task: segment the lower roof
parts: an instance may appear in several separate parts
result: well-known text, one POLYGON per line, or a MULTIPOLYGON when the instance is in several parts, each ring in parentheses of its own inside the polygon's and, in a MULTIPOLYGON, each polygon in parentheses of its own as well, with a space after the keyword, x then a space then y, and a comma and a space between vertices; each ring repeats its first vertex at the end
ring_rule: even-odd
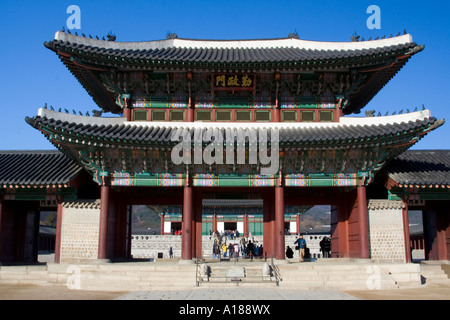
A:
MULTIPOLYGON (((239 141, 243 136, 244 141, 257 142, 261 130, 266 130, 272 138, 272 129, 277 130, 279 143, 289 145, 317 146, 323 144, 334 147, 344 144, 364 144, 382 141, 396 143, 396 139, 403 135, 417 135, 419 139, 426 133, 439 127, 444 123, 444 119, 438 120, 430 115, 429 110, 394 116, 359 118, 342 117, 340 122, 328 123, 288 123, 284 122, 250 123, 230 123, 178 122, 128 122, 123 118, 100 118, 70 115, 40 108, 38 116, 25 118, 29 124, 47 135, 51 132, 57 135, 65 135, 65 143, 71 141, 81 145, 91 142, 96 143, 110 143, 117 145, 137 146, 166 145, 174 144, 179 141, 180 137, 187 138, 192 142, 198 142, 200 137, 203 143, 215 141, 219 135, 224 141, 229 138, 239 141)), ((268 134, 266 142, 270 142, 268 134)))

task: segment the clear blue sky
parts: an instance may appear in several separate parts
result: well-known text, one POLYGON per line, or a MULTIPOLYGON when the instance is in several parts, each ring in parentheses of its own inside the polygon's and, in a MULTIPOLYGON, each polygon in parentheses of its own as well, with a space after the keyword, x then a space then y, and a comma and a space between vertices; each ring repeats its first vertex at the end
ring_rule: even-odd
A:
MULTIPOLYGON (((165 39, 167 32, 177 33, 179 37, 203 39, 245 39, 286 37, 290 32, 297 32, 301 39, 327 41, 348 41, 354 32, 365 38, 401 33, 405 28, 417 43, 426 45, 425 50, 412 58, 400 72, 370 103, 365 110, 373 109, 382 113, 418 108, 424 104, 436 118, 445 118, 449 121, 450 66, 448 54, 450 50, 450 1, 332 1, 328 0, 316 1, 248 1, 244 0, 214 1, 76 1, 19 1, 1 0, 0 5, 1 18, 0 23, 1 36, 0 53, 1 72, 0 83, 1 103, 0 150, 25 149, 53 149, 52 145, 39 133, 24 121, 25 116, 34 116, 45 103, 54 107, 85 112, 98 108, 90 97, 52 51, 45 48, 43 42, 52 40, 56 31, 61 30, 70 15, 66 13, 68 5, 78 5, 81 10, 81 33, 104 36, 111 32, 117 34, 117 41, 139 41, 165 39), (367 29, 366 22, 370 15, 366 13, 367 6, 377 4, 381 10, 381 30, 367 29)), ((444 126, 426 136, 414 149, 449 149, 450 124, 444 126)))

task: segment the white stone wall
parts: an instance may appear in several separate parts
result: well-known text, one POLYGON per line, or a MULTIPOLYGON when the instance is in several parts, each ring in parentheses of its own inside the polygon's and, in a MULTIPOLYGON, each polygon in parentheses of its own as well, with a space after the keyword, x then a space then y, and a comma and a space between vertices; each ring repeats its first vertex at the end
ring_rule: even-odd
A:
MULTIPOLYGON (((164 259, 169 258, 169 248, 172 247, 174 255, 174 258, 181 258, 181 236, 169 235, 136 235, 132 235, 132 246, 131 253, 134 259, 149 259, 158 258, 158 253, 162 253, 164 259)), ((314 235, 304 235, 304 239, 307 241, 307 245, 310 250, 311 257, 313 259, 322 257, 319 244, 324 236, 330 236, 327 234, 316 234, 314 235)), ((212 252, 213 236, 202 236, 202 245, 203 257, 208 258, 212 257, 212 252)), ((296 251, 294 242, 298 237, 295 235, 289 235, 285 237, 285 245, 291 247, 294 252, 294 259, 298 259, 298 251, 296 251)), ((258 246, 263 243, 263 236, 253 236, 248 239, 258 246)), ((226 239, 226 243, 239 244, 240 237, 233 239, 226 239)))
POLYGON ((405 252, 405 247, 402 210, 403 205, 401 201, 377 200, 370 200, 368 207, 369 235, 370 256, 372 260, 379 261, 404 262, 406 261, 405 252))
POLYGON ((169 258, 169 250, 172 246, 173 254, 174 258, 181 258, 181 235, 132 235, 131 248, 131 254, 134 259, 145 259, 158 258, 158 253, 162 253, 164 259, 169 258))
POLYGON ((78 201, 63 204, 61 238, 61 249, 60 258, 62 263, 89 261, 98 258, 99 225, 100 217, 100 205, 99 201, 78 201))

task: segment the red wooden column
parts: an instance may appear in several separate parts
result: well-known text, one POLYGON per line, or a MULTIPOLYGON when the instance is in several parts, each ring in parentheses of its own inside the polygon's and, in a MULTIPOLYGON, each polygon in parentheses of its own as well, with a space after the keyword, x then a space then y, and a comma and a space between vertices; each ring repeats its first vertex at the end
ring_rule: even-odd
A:
POLYGON ((281 120, 281 110, 279 107, 279 82, 281 78, 281 76, 279 72, 276 72, 274 76, 275 82, 276 80, 276 85, 275 104, 273 107, 272 114, 272 122, 280 122, 281 120))
POLYGON ((164 217, 164 213, 162 213, 160 217, 160 234, 163 235, 164 235, 165 232, 164 227, 164 221, 165 221, 164 217))
POLYGON ((60 263, 61 245, 61 240, 62 224, 62 220, 63 206, 62 208, 63 200, 63 196, 61 195, 57 197, 57 216, 56 225, 55 246, 55 251, 54 262, 56 263, 60 263))
POLYGON ((369 245, 369 241, 368 218, 367 207, 366 190, 366 186, 357 186, 357 196, 358 216, 360 236, 360 259, 370 259, 369 245))
POLYGON ((296 231, 297 235, 300 235, 300 229, 301 231, 300 226, 300 214, 297 214, 296 216, 296 220, 297 224, 296 231))
POLYGON ((405 200, 402 200, 404 207, 402 210, 403 226, 404 235, 405 249, 405 261, 406 263, 410 263, 412 259, 411 254, 410 232, 409 225, 408 203, 407 199, 406 198, 405 200))
POLYGON ((200 190, 194 190, 194 207, 195 209, 193 214, 194 218, 193 235, 193 240, 195 244, 193 255, 194 258, 202 258, 203 253, 202 252, 202 206, 202 194, 200 190))
POLYGON ((274 188, 269 188, 264 192, 263 201, 263 245, 264 251, 268 258, 274 257, 273 238, 273 228, 272 226, 274 210, 273 208, 274 200, 274 188))
POLYGON ((217 216, 214 212, 213 217, 213 232, 214 234, 217 230, 217 216))
POLYGON ((248 215, 247 212, 244 216, 244 236, 248 236, 249 232, 249 224, 248 215))
POLYGON ((110 197, 111 189, 110 191, 109 181, 105 179, 104 183, 101 187, 101 193, 100 212, 99 235, 98 255, 98 259, 106 259, 107 255, 107 245, 108 223, 108 218, 110 206, 110 197))
POLYGON ((126 97, 125 99, 124 97, 124 104, 123 115, 127 120, 128 121, 132 121, 132 110, 131 99, 130 97, 126 97))
POLYGON ((192 235, 193 215, 193 191, 191 186, 185 185, 183 192, 183 203, 182 226, 182 252, 181 254, 182 260, 192 260, 193 239, 192 235))
POLYGON ((186 114, 185 121, 188 122, 192 122, 195 120, 194 115, 194 109, 192 104, 191 85, 191 81, 193 78, 193 73, 191 72, 187 72, 186 77, 188 81, 188 86, 189 90, 188 95, 188 105, 186 110, 186 114))
POLYGON ((279 260, 285 259, 285 245, 284 222, 284 186, 275 186, 275 220, 274 227, 275 227, 273 236, 274 238, 274 257, 279 260))

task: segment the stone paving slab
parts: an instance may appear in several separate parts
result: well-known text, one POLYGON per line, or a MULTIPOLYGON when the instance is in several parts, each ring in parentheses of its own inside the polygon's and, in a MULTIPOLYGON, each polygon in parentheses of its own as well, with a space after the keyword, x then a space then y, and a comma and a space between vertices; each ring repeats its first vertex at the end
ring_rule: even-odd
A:
POLYGON ((327 290, 300 290, 276 288, 196 288, 189 290, 155 290, 140 292, 133 292, 119 297, 118 300, 239 300, 243 301, 248 300, 257 301, 270 300, 357 300, 357 298, 342 292, 327 290))

